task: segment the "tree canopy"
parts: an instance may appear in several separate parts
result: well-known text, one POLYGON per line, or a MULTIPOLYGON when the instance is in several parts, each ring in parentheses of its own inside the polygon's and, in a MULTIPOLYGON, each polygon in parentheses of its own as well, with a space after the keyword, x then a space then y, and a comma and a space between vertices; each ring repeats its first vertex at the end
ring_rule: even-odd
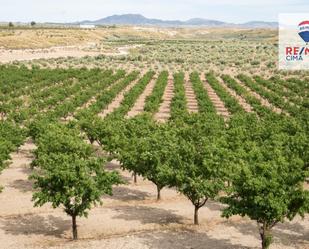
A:
POLYGON ((33 195, 34 206, 41 206, 49 202, 51 203, 53 208, 62 207, 66 213, 72 217, 72 223, 73 239, 77 239, 77 233, 76 216, 87 216, 89 211, 93 205, 102 204, 101 199, 103 194, 112 194, 112 185, 122 183, 117 172, 108 172, 104 170, 105 158, 98 158, 94 155, 92 147, 84 142, 76 130, 68 128, 62 125, 53 124, 48 126, 48 130, 39 136, 37 140, 38 149, 35 151, 36 158, 33 165, 38 169, 29 177, 34 180, 34 187, 36 191, 33 195))
POLYGON ((170 160, 170 165, 173 169, 169 183, 170 186, 175 187, 179 192, 183 194, 191 201, 194 206, 194 224, 198 224, 198 210, 206 204, 207 200, 216 198, 219 192, 224 189, 224 182, 226 169, 223 155, 225 151, 221 147, 225 144, 224 129, 224 124, 223 119, 216 115, 209 114, 207 115, 192 115, 182 120, 177 120, 176 123, 171 123, 171 127, 176 130, 176 138, 175 149, 170 160))
POLYGON ((296 121, 290 118, 281 117, 280 119, 265 118, 261 120, 252 116, 234 116, 229 124, 228 133, 228 139, 231 145, 230 153, 234 155, 232 163, 238 165, 238 172, 230 176, 232 184, 227 196, 222 198, 222 202, 229 205, 223 212, 223 216, 228 217, 236 214, 249 217, 257 222, 259 226, 259 231, 262 242, 262 248, 268 248, 272 239, 271 230, 278 222, 283 222, 287 219, 292 220, 297 214, 303 216, 309 209, 309 192, 305 190, 303 185, 306 178, 307 173, 305 157, 303 153, 304 149, 308 148, 308 138, 303 130, 296 121))

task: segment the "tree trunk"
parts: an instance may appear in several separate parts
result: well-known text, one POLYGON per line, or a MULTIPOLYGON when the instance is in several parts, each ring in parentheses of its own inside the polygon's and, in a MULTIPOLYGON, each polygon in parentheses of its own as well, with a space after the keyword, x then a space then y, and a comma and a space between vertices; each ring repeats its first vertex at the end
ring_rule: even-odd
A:
POLYGON ((133 176, 134 182, 136 185, 137 181, 137 175, 134 171, 133 176))
POLYGON ((157 185, 157 201, 161 200, 161 190, 162 188, 157 185))
POLYGON ((198 213, 199 207, 198 205, 195 205, 194 214, 194 225, 199 225, 198 213))
POLYGON ((262 224, 264 225, 260 227, 260 235, 262 242, 262 249, 268 249, 272 241, 272 237, 270 229, 264 224, 262 224))
POLYGON ((77 240, 78 239, 77 228, 76 219, 76 215, 73 215, 72 218, 72 226, 73 240, 77 240))

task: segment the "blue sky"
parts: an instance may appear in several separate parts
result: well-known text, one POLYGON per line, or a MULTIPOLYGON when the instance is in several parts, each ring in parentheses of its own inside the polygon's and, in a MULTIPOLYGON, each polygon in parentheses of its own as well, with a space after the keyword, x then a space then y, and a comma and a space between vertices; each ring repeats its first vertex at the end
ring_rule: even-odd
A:
POLYGON ((175 19, 184 20, 196 17, 219 20, 238 23, 254 20, 271 21, 277 21, 277 17, 279 13, 290 13, 309 12, 309 4, 308 0, 151 0, 136 0, 132 1, 124 0, 30 0, 0 0, 0 21, 19 21, 28 22, 33 20, 39 22, 63 22, 99 19, 112 14, 139 13, 151 18, 157 18, 169 20, 175 19))

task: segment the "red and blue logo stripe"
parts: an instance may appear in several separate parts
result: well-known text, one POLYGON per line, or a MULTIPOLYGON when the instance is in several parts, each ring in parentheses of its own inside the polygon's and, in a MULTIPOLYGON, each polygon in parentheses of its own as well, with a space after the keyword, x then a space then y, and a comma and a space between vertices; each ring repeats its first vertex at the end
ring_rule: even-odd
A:
POLYGON ((303 40, 307 43, 309 42, 309 22, 308 20, 306 21, 301 22, 298 26, 299 28, 299 33, 298 33, 303 40))

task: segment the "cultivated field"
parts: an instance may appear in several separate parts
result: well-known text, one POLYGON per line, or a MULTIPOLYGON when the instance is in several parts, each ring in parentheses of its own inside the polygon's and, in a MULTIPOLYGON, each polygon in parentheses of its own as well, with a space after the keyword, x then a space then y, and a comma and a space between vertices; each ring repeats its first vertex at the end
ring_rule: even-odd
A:
POLYGON ((193 71, 215 70, 219 72, 233 73, 247 71, 251 73, 261 73, 265 74, 276 71, 277 53, 277 30, 218 29, 196 28, 168 28, 134 27, 111 27, 109 28, 98 28, 93 30, 71 29, 42 29, 38 28, 30 29, 0 29, 0 62, 13 62, 33 60, 29 63, 21 62, 30 66, 51 67, 104 67, 119 68, 131 70, 135 68, 144 68, 156 70, 168 70, 173 72, 178 70, 193 71))
MULTIPOLYGON (((261 30, 223 30, 157 29, 132 27, 128 29, 115 27, 92 30, 14 29, 1 31, 0 44, 4 52, 0 54, 3 63, 0 67, 0 168, 4 168, 0 176, 0 185, 4 187, 0 195, 0 248, 125 248, 259 248, 261 243, 256 220, 236 215, 228 219, 221 217, 222 211, 228 205, 220 203, 219 198, 227 196, 230 185, 237 187, 236 172, 246 175, 244 171, 238 171, 237 163, 245 165, 246 160, 257 167, 261 164, 271 170, 260 176, 261 170, 254 171, 254 179, 267 179, 260 187, 273 183, 274 190, 302 195, 298 191, 309 188, 304 176, 308 173, 308 100, 309 95, 308 74, 300 71, 294 75, 276 70, 276 36, 273 31, 261 30), (54 209, 50 203, 34 208, 33 194, 43 188, 36 178, 28 179, 33 173, 42 174, 56 166, 48 159, 54 156, 55 150, 75 148, 72 155, 65 151, 60 171, 65 173, 65 167, 76 154, 86 160, 87 156, 78 154, 89 153, 89 161, 104 157, 107 172, 118 171, 122 182, 113 186, 113 196, 106 190, 101 198, 103 205, 91 206, 88 217, 77 217, 79 241, 72 241, 71 217, 63 212, 62 206, 54 209), (189 178, 201 188, 196 179, 206 177, 199 171, 191 174, 202 159, 201 166, 222 163, 215 171, 226 166, 228 173, 224 172, 219 184, 216 177, 207 181, 222 186, 199 210, 199 226, 193 225, 194 202, 185 189, 189 178), (187 161, 177 155, 197 155, 191 161, 187 161), (160 200, 156 200, 158 187, 164 181, 160 200), (157 157, 163 167, 151 168, 157 157), (211 155, 212 161, 203 162, 203 155, 211 155), (273 131, 258 126, 263 122, 270 127, 273 131), (243 127, 250 129, 255 134, 245 134, 243 127), (172 178, 162 180, 161 171, 172 178), (234 153, 237 149, 242 161, 238 161, 234 153), (243 156, 245 149, 252 157, 243 156), (200 150, 201 144, 207 147, 206 151, 200 150), (265 141, 265 147, 256 152, 265 141), (69 161, 65 161, 66 156, 71 156, 69 161), (138 176, 134 182, 134 171, 138 176), (226 40, 218 41, 224 35, 226 40), (155 150, 162 145, 162 151, 155 150), (41 166, 50 164, 51 168, 41 166)), ((302 219, 298 214, 292 221, 280 222, 273 229, 273 249, 309 248, 309 217, 307 213, 302 219)), ((265 200, 273 195, 265 192, 265 200)), ((248 192, 254 192, 248 183, 248 192)))

